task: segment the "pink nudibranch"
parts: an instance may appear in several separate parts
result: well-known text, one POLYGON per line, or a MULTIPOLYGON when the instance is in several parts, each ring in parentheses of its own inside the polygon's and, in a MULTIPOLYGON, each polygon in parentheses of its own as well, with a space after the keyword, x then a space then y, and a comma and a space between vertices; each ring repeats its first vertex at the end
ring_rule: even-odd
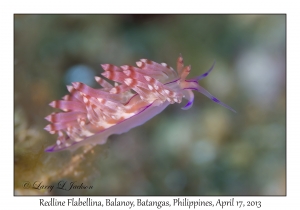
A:
POLYGON ((160 64, 146 59, 142 59, 136 63, 137 67, 130 66, 126 65, 118 67, 110 64, 103 64, 102 67, 105 71, 101 74, 108 79, 115 81, 115 87, 101 77, 95 77, 96 81, 103 87, 99 89, 94 89, 80 82, 74 82, 71 86, 67 86, 68 90, 70 94, 63 97, 63 100, 52 101, 49 105, 64 111, 59 113, 53 113, 44 118, 52 123, 44 127, 50 134, 58 134, 58 138, 55 144, 45 149, 45 151, 51 152, 69 149, 73 150, 85 144, 105 144, 109 136, 113 134, 120 134, 128 131, 133 128, 142 124, 161 112, 170 104, 181 103, 183 98, 188 100, 186 105, 181 109, 187 110, 192 106, 194 98, 193 90, 200 92, 215 102, 235 112, 232 108, 220 101, 197 83, 204 78, 212 71, 214 65, 205 73, 192 79, 186 79, 191 69, 191 66, 184 66, 181 54, 177 61, 177 72, 171 67, 164 63, 160 64))

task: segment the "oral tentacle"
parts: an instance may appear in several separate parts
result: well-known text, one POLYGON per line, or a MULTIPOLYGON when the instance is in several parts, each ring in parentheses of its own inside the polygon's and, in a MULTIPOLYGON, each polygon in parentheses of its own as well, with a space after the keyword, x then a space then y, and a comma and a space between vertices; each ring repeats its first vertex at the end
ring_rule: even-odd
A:
POLYGON ((183 107, 180 109, 186 110, 190 109, 192 107, 194 99, 194 92, 193 94, 192 90, 187 89, 183 91, 184 96, 188 101, 188 103, 183 107))
POLYGON ((199 83, 197 82, 208 76, 211 71, 213 70, 215 64, 215 60, 214 62, 210 69, 206 72, 201 75, 191 79, 185 81, 192 82, 196 82, 199 83))
POLYGON ((224 107, 236 113, 236 111, 234 109, 222 102, 211 94, 205 89, 199 85, 198 86, 196 89, 192 88, 190 88, 196 90, 209 98, 214 102, 219 104, 224 107))

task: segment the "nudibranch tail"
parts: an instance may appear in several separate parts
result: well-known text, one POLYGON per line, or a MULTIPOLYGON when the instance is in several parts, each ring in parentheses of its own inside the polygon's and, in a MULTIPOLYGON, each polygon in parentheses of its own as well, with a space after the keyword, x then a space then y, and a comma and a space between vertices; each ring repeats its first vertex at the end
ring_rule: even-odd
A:
POLYGON ((58 135, 56 144, 47 148, 46 151, 51 152, 67 149, 75 149, 85 144, 102 144, 106 143, 108 137, 113 134, 120 134, 144 123, 165 109, 169 104, 180 103, 184 97, 188 102, 182 109, 187 110, 193 105, 194 97, 193 89, 200 92, 215 102, 235 112, 232 108, 223 103, 198 84, 199 81, 207 76, 212 71, 214 64, 208 71, 201 75, 192 79, 186 79, 191 70, 191 66, 184 66, 182 55, 180 55, 177 61, 177 72, 171 67, 164 63, 160 64, 146 59, 142 59, 136 63, 137 67, 126 65, 118 67, 111 64, 103 64, 101 65, 104 70, 103 76, 110 80, 114 81, 116 85, 113 85, 102 78, 97 76, 95 79, 102 88, 96 89, 90 87, 80 82, 73 82, 71 86, 66 86, 70 94, 65 96, 60 100, 53 101, 48 105, 60 109, 64 112, 50 114, 45 119, 51 123, 44 128, 50 133, 58 135))

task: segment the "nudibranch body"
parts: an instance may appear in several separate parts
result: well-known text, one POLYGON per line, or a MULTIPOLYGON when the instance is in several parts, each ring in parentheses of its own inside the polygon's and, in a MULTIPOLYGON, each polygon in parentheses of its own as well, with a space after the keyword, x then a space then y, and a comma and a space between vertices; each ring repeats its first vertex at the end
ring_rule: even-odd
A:
POLYGON ((106 143, 108 137, 113 134, 120 134, 128 131, 133 128, 142 124, 161 112, 170 104, 181 103, 183 98, 187 99, 187 103, 182 109, 186 110, 192 106, 194 98, 193 90, 200 92, 215 102, 235 112, 232 108, 220 101, 197 83, 204 78, 212 71, 214 65, 205 73, 192 79, 186 79, 191 69, 191 66, 184 66, 183 59, 180 55, 177 62, 177 71, 170 67, 164 63, 160 64, 146 59, 142 59, 136 63, 137 67, 130 66, 126 65, 118 67, 110 64, 103 64, 102 67, 105 71, 101 74, 108 79, 115 81, 115 86, 112 85, 101 77, 95 77, 96 81, 103 87, 99 89, 94 89, 80 82, 74 82, 71 86, 67 86, 68 90, 70 94, 63 97, 63 100, 52 101, 49 105, 55 108, 58 108, 65 112, 51 114, 44 119, 52 122, 44 128, 51 134, 58 134, 58 138, 55 145, 49 147, 44 151, 51 152, 69 149, 75 149, 85 144, 102 144, 106 143))

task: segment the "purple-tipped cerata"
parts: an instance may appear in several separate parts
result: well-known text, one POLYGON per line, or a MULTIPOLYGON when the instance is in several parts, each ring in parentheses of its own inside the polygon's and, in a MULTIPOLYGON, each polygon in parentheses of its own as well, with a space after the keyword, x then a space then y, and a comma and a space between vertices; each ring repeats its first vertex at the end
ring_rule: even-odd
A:
POLYGON ((60 108, 63 112, 50 114, 45 119, 52 123, 44 127, 50 134, 59 134, 56 143, 48 148, 44 151, 51 152, 67 149, 75 149, 84 144, 102 144, 106 143, 108 137, 113 134, 120 134, 126 132, 132 128, 141 125, 165 109, 170 104, 177 103, 181 103, 184 97, 188 102, 182 109, 186 110, 192 106, 194 99, 193 89, 200 92, 215 102, 235 112, 232 108, 220 101, 197 83, 204 78, 212 71, 214 65, 205 73, 192 79, 186 79, 191 69, 190 66, 184 66, 182 56, 179 56, 177 63, 177 71, 170 67, 164 63, 160 64, 146 59, 142 59, 136 63, 137 67, 130 66, 126 65, 119 67, 109 64, 102 64, 102 67, 105 71, 101 74, 108 79, 115 81, 115 87, 100 77, 95 77, 96 81, 103 87, 99 89, 94 89, 80 82, 74 82, 71 86, 67 86, 68 90, 70 94, 65 96, 60 100, 53 101, 49 105, 55 108, 60 108))

